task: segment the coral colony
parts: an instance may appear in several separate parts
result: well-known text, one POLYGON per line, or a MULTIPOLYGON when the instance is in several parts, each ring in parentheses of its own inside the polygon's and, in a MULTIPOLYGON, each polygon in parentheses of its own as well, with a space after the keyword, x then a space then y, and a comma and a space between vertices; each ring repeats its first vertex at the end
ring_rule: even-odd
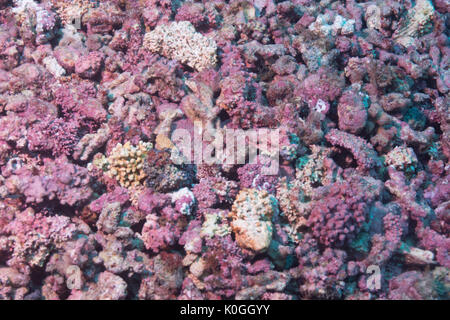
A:
POLYGON ((450 3, 446 0, 112 0, 0 0, 0 299, 256 299, 269 300, 342 299, 449 299, 450 285, 450 3))

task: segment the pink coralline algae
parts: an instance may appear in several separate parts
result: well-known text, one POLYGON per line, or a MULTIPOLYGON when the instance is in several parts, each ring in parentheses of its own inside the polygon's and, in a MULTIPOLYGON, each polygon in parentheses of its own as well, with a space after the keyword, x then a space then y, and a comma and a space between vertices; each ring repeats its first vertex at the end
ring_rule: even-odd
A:
POLYGON ((450 287, 450 70, 449 10, 447 0, 331 1, 291 0, 159 0, 75 0, 0 0, 0 300, 68 300, 144 299, 199 300, 408 299, 449 300, 450 287))
POLYGON ((53 160, 45 158, 43 166, 39 166, 23 164, 18 164, 13 172, 5 179, 5 186, 8 190, 9 196, 18 196, 23 197, 25 203, 41 203, 47 200, 57 199, 60 204, 72 206, 80 204, 89 199, 92 194, 92 190, 89 185, 90 179, 87 169, 67 162, 67 158, 63 156, 53 160))
POLYGON ((365 127, 368 115, 367 116, 368 96, 354 91, 350 91, 343 93, 339 101, 338 107, 339 129, 347 131, 351 133, 358 133, 365 127))
POLYGON ((55 119, 45 119, 30 128, 28 132, 28 147, 30 151, 51 151, 54 156, 65 155, 70 155, 73 151, 78 140, 77 136, 78 128, 78 124, 74 121, 65 121, 59 117, 55 119))
POLYGON ((308 225, 312 230, 312 234, 323 244, 327 246, 340 246, 357 234, 361 226, 365 221, 371 201, 380 195, 380 186, 373 184, 369 181, 356 177, 343 183, 337 182, 330 186, 328 191, 326 191, 323 198, 315 203, 308 220, 308 225))
POLYGON ((91 78, 95 77, 100 70, 101 66, 103 62, 103 55, 98 52, 92 52, 85 56, 81 56, 75 63, 75 71, 80 77, 87 78, 91 78))

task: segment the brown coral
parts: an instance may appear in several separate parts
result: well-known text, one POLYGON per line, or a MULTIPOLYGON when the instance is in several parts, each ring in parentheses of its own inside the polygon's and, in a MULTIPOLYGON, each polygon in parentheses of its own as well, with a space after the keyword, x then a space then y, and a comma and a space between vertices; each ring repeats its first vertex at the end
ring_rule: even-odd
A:
POLYGON ((264 252, 269 246, 272 238, 273 228, 271 219, 276 209, 276 199, 268 194, 266 190, 247 189, 243 189, 237 196, 232 208, 230 216, 233 220, 231 224, 232 229, 235 234, 237 243, 242 247, 250 249, 256 252, 264 252))

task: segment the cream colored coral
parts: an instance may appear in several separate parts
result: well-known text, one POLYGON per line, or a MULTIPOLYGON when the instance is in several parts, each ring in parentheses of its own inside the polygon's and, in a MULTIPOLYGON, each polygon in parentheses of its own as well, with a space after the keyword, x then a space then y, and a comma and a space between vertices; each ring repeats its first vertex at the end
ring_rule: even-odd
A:
POLYGON ((433 252, 414 247, 413 247, 408 250, 402 251, 405 256, 406 263, 411 264, 428 265, 437 263, 434 260, 434 256, 433 252))
POLYGON ((248 189, 243 189, 237 196, 232 208, 230 215, 232 219, 231 225, 232 229, 235 234, 238 245, 244 248, 250 249, 258 253, 267 250, 270 244, 272 238, 273 228, 271 219, 277 208, 277 203, 276 199, 264 190, 248 189))
POLYGON ((185 199, 190 199, 190 202, 187 202, 187 201, 183 203, 180 209, 180 212, 185 215, 191 215, 196 201, 195 197, 192 191, 185 187, 177 191, 172 193, 171 198, 172 203, 175 203, 180 200, 185 199))
POLYGON ((21 24, 31 28, 36 28, 36 32, 44 32, 45 24, 45 20, 49 18, 49 12, 43 8, 40 4, 32 0, 14 0, 14 7, 11 11, 14 13, 16 18, 21 24), (30 19, 30 17, 33 17, 35 24, 35 26, 30 19))
POLYGON ((433 4, 428 0, 418 0, 415 5, 408 13, 403 23, 400 28, 395 31, 393 37, 396 42, 406 47, 407 47, 413 44, 415 40, 421 33, 427 24, 433 19, 435 10, 433 4))
POLYGON ((385 164, 389 166, 393 166, 397 169, 403 170, 412 165, 417 164, 418 160, 412 148, 401 146, 399 146, 390 151, 385 157, 385 164))
POLYGON ((158 26, 153 30, 145 35, 144 40, 144 47, 152 52, 160 54, 170 59, 176 60, 193 68, 199 71, 209 68, 215 65, 217 59, 216 54, 217 46, 215 41, 197 32, 190 22, 185 21, 175 22, 168 25, 162 25, 158 26))
POLYGON ((339 180, 340 174, 337 173, 338 167, 330 158, 331 149, 314 145, 311 145, 312 154, 303 158, 305 162, 297 168, 296 179, 288 182, 285 178, 280 179, 277 185, 276 194, 280 208, 280 215, 286 219, 289 223, 288 232, 294 241, 298 241, 299 230, 307 225, 307 220, 313 208, 313 202, 309 201, 313 196, 317 187, 328 185, 339 180))
POLYGON ((213 238, 214 236, 218 236, 222 237, 227 235, 231 233, 231 228, 227 223, 226 219, 223 219, 219 213, 206 213, 205 216, 205 220, 202 226, 200 234, 203 237, 209 238, 213 238))
POLYGON ((367 26, 369 29, 373 29, 380 30, 381 28, 381 10, 377 5, 373 4, 371 4, 366 8, 365 13, 365 18, 367 26))
POLYGON ((302 190, 298 180, 295 180, 290 183, 288 183, 285 177, 278 182, 276 195, 279 202, 280 210, 281 210, 280 214, 288 220, 291 232, 290 234, 294 239, 299 229, 307 225, 307 219, 312 209, 312 202, 302 202, 301 199, 302 193, 301 195, 302 190))
POLYGON ((107 175, 119 181, 120 185, 127 188, 132 187, 139 187, 143 179, 145 179, 146 175, 143 169, 144 162, 148 149, 149 151, 152 147, 151 143, 139 141, 138 146, 133 146, 129 141, 124 144, 118 143, 111 151, 110 155, 107 157, 103 156, 99 158, 95 158, 93 162, 94 166, 105 171, 107 175))
POLYGON ((330 172, 327 171, 327 167, 324 162, 328 159, 331 152, 330 148, 321 147, 314 145, 311 146, 312 154, 308 158, 307 163, 301 168, 297 170, 296 175, 296 179, 301 189, 307 196, 311 196, 313 192, 314 185, 326 185, 335 181, 330 180, 334 175, 330 172))
POLYGON ((42 62, 46 68, 55 78, 59 78, 65 75, 66 74, 66 70, 60 65, 54 57, 50 56, 45 58, 44 58, 42 62))
POLYGON ((197 278, 200 278, 205 271, 206 267, 207 266, 205 260, 202 258, 200 258, 194 262, 190 265, 189 271, 197 278))
POLYGON ((95 7, 95 2, 91 0, 71 0, 69 1, 53 0, 51 1, 63 23, 63 24, 67 25, 71 25, 75 23, 76 27, 80 27, 81 21, 82 16, 87 13, 90 9, 95 7))

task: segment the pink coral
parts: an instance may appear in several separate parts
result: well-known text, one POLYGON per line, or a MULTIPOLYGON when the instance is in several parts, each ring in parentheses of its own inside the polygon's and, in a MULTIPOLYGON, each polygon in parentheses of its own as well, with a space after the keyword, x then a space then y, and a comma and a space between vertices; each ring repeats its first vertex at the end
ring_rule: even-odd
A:
POLYGON ((99 72, 103 62, 104 57, 101 53, 97 52, 90 52, 87 56, 83 56, 78 59, 75 64, 75 72, 79 75, 84 78, 92 78, 96 76, 99 72))
POLYGON ((76 231, 75 225, 71 223, 69 217, 59 216, 45 216, 39 213, 35 213, 33 209, 29 208, 21 212, 16 212, 14 218, 0 230, 1 237, 7 239, 8 247, 3 249, 9 249, 11 256, 10 264, 21 262, 26 262, 33 266, 43 266, 49 253, 66 241, 72 238, 76 231))
POLYGON ((193 192, 198 202, 198 205, 201 209, 214 207, 220 204, 230 204, 234 199, 237 193, 237 184, 233 181, 228 181, 222 177, 211 177, 201 179, 199 184, 196 184, 193 188, 193 192))
MULTIPOLYGON (((353 181, 345 182, 337 182, 330 186, 329 190, 322 199, 317 202, 313 208, 310 216, 308 220, 308 224, 312 229, 313 235, 323 244, 327 246, 334 245, 342 245, 356 234, 364 221, 365 221, 370 202, 377 196, 377 193, 370 194, 366 192, 361 193, 361 190, 369 190, 374 187, 366 180, 355 177, 353 181)), ((371 190, 372 193, 377 190, 371 190)))
POLYGON ((0 299, 390 299, 448 299, 450 208, 449 170, 450 146, 448 11, 444 0, 389 1, 235 0, 230 1, 102 0, 0 1, 0 299), (205 136, 217 137, 228 130, 279 130, 278 155, 269 159, 264 149, 257 154, 257 163, 197 163, 179 164, 171 155, 180 152, 187 158, 196 148, 208 153, 206 138, 202 145, 183 148, 184 139, 195 134, 194 122, 202 122, 205 136), (128 148, 115 148, 145 143, 146 149, 137 160, 130 157, 128 148), (370 287, 372 266, 379 266, 381 287, 370 287), (278 162, 278 175, 264 175, 268 162, 278 162), (137 182, 123 189, 119 183, 136 180, 132 170, 142 173, 137 182), (123 177, 116 180, 113 168, 121 168, 123 177))
POLYGON ((51 200, 56 198, 62 204, 66 204, 71 206, 80 204, 90 198, 92 194, 92 190, 89 185, 90 179, 87 169, 76 165, 70 164, 65 157, 60 157, 55 160, 46 159, 43 166, 39 168, 29 168, 25 166, 17 170, 14 174, 9 177, 7 182, 12 194, 17 193, 24 196, 27 203, 42 203, 45 198, 51 200))
POLYGON ((338 105, 339 127, 340 129, 354 134, 359 132, 363 129, 366 124, 368 113, 367 115, 368 99, 370 98, 362 93, 358 93, 352 90, 344 93, 341 97, 338 105))
POLYGON ((326 135, 326 139, 333 145, 337 145, 349 150, 352 154, 356 160, 360 168, 365 170, 373 168, 380 165, 380 160, 375 150, 373 150, 372 146, 363 139, 359 137, 343 131, 333 129, 326 135))

